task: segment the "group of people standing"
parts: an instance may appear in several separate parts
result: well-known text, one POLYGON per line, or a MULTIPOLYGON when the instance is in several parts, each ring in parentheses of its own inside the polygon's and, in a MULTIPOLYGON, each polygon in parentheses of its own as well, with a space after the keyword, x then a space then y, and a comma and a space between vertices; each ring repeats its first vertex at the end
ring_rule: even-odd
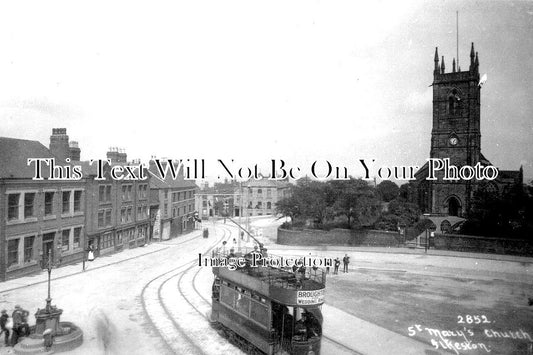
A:
POLYGON ((5 309, 1 311, 0 320, 0 335, 4 332, 4 340, 5 346, 12 346, 16 345, 21 337, 26 337, 30 335, 30 329, 28 321, 29 312, 21 307, 20 305, 16 305, 14 310, 12 314, 12 320, 5 309), (12 335, 10 340, 11 331, 12 331, 12 335))
MULTIPOLYGON (((346 253, 342 260, 343 264, 343 272, 346 273, 348 272, 348 266, 350 262, 350 258, 346 253)), ((339 257, 338 257, 334 259, 334 270, 333 274, 336 275, 338 274, 339 266, 340 268, 341 261, 339 257)), ((329 267, 326 268, 326 273, 330 274, 329 273, 329 267)))

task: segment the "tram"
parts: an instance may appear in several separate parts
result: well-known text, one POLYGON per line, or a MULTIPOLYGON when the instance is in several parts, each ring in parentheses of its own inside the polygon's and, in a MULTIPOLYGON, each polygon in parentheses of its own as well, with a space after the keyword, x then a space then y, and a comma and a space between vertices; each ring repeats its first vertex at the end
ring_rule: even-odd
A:
POLYGON ((212 305, 211 320, 214 327, 222 334, 248 354, 279 354, 316 355, 320 354, 323 319, 320 306, 324 303, 325 283, 325 274, 322 269, 312 268, 301 268, 295 271, 271 266, 250 266, 249 262, 253 253, 262 253, 264 249, 258 241, 259 248, 248 252, 236 252, 232 250, 228 253, 223 250, 214 250, 212 257, 220 258, 240 257, 248 262, 232 271, 226 267, 213 267, 214 280, 212 288, 212 305))

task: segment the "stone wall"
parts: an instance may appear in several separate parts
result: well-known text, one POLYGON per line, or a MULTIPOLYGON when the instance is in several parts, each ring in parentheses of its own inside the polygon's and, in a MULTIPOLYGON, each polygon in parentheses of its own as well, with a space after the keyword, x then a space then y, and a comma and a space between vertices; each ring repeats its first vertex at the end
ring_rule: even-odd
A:
POLYGON ((435 234, 434 241, 435 249, 468 252, 491 253, 512 255, 533 256, 533 243, 529 243, 525 240, 513 239, 495 238, 475 236, 448 234, 435 234))
POLYGON ((285 245, 340 245, 363 246, 397 246, 403 243, 398 233, 378 230, 359 230, 333 229, 329 231, 305 229, 301 230, 290 230, 279 228, 277 232, 277 243, 285 245))

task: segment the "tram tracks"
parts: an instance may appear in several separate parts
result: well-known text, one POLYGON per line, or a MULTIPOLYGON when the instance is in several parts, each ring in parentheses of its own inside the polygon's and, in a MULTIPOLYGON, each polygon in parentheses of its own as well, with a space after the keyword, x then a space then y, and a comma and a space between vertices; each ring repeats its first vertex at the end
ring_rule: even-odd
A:
MULTIPOLYGON (((141 293, 142 308, 150 323, 157 332, 170 352, 177 354, 207 354, 203 345, 213 343, 213 339, 206 333, 206 329, 202 329, 203 320, 197 322, 190 310, 184 309, 184 303, 190 304, 193 308, 193 312, 199 312, 191 303, 189 298, 185 296, 186 290, 181 286, 181 281, 185 274, 195 266, 196 259, 192 259, 150 280, 144 287, 141 293), (178 287, 172 287, 176 285, 172 281, 177 279, 178 287)), ((224 234, 213 243, 209 245, 208 252, 223 241, 230 238, 231 232, 228 228, 220 228, 224 234)), ((208 317, 203 313, 202 316, 208 317)))

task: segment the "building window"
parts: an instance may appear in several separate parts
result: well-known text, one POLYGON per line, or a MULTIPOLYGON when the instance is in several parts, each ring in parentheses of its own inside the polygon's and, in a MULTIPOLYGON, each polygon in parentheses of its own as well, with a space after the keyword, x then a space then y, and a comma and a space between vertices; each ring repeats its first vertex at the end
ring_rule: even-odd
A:
POLYGON ((105 222, 104 217, 105 212, 104 210, 100 210, 98 213, 98 227, 103 227, 105 222))
POLYGON ((110 185, 103 185, 99 186, 99 199, 100 203, 106 202, 110 202, 111 200, 111 192, 112 186, 110 185))
POLYGON ((80 247, 81 243, 81 233, 82 227, 76 227, 75 229, 74 227, 73 240, 73 249, 76 249, 80 247))
POLYGON ((45 192, 45 216, 52 215, 53 213, 53 208, 54 192, 45 192))
POLYGON ((8 197, 8 220, 12 220, 20 218, 19 217, 19 204, 20 194, 16 193, 18 194, 9 194, 8 197))
POLYGON ((147 185, 139 185, 138 188, 138 194, 139 198, 146 198, 147 194, 147 185))
POLYGON ((24 262, 26 263, 30 262, 34 259, 33 256, 33 248, 34 244, 35 236, 29 236, 24 238, 24 262))
POLYGON ((453 96, 450 96, 448 99, 448 110, 450 115, 453 115, 455 112, 454 104, 454 100, 453 96))
POLYGON ((257 192, 257 194, 262 194, 262 189, 258 189, 257 192))
POLYGON ((81 211, 81 200, 82 192, 81 190, 78 190, 74 191, 74 212, 78 212, 81 211))
POLYGON ((118 245, 122 245, 122 231, 118 231, 117 234, 116 244, 118 245))
POLYGON ((102 249, 106 249, 110 248, 114 246, 114 242, 113 235, 114 234, 108 233, 102 236, 101 247, 102 249))
POLYGON ((262 203, 260 200, 257 204, 257 209, 261 209, 262 207, 262 203))
POLYGON ((267 189, 266 191, 267 193, 267 197, 271 197, 271 189, 267 189))
POLYGON ((128 185, 127 188, 127 198, 128 200, 132 200, 132 185, 128 185))
POLYGON ((16 239, 12 239, 8 241, 7 266, 8 267, 18 264, 18 256, 19 240, 18 238, 16 239))
POLYGON ((34 211, 35 193, 25 193, 24 198, 24 218, 34 217, 34 211))
POLYGON ((112 225, 111 217, 111 213, 112 211, 113 210, 109 209, 105 211, 105 225, 108 226, 112 225))
POLYGON ((61 242, 62 250, 63 252, 69 250, 70 236, 70 229, 67 229, 62 231, 62 237, 61 242))
POLYGON ((70 196, 71 192, 69 191, 63 191, 62 194, 62 213, 69 213, 70 211, 70 196))
POLYGON ((132 217, 132 207, 128 207, 127 210, 127 222, 131 222, 133 220, 132 217))
POLYGON ((121 210, 121 223, 125 223, 126 221, 126 209, 124 206, 121 210))
POLYGON ((271 202, 267 202, 267 209, 271 209, 272 205, 271 207, 271 202))
POLYGON ((105 188, 107 188, 103 185, 100 185, 99 188, 99 201, 101 202, 105 202, 105 188))

